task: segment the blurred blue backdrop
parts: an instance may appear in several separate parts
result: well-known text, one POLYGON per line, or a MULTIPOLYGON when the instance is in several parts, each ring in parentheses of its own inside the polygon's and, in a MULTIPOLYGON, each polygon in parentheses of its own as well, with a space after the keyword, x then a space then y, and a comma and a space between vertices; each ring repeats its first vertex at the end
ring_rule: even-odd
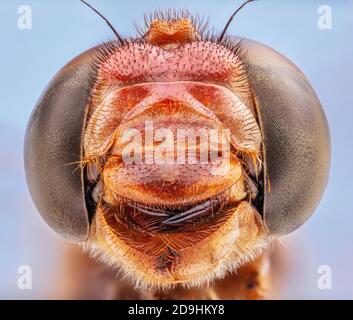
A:
MULTIPOLYGON (((353 113, 352 77, 353 73, 353 1, 306 0, 298 1, 261 0, 250 5, 239 14, 230 28, 231 33, 256 40, 275 48, 296 63, 309 78, 325 109, 332 135, 332 160, 330 180, 326 193, 315 215, 300 230, 284 239, 292 266, 286 284, 283 288, 283 297, 292 299, 299 298, 353 298, 353 212, 352 189, 353 129, 352 119, 353 113), (332 8, 332 30, 321 30, 317 27, 318 7, 325 4, 332 8), (332 270, 332 290, 320 290, 317 285, 319 276, 317 272, 320 265, 329 265, 332 270)), ((101 20, 78 1, 32 0, 1 0, 0 5, 0 37, 2 44, 0 51, 0 91, 1 95, 0 138, 0 298, 33 298, 48 297, 46 293, 60 264, 60 252, 63 241, 42 222, 31 201, 26 187, 22 158, 23 138, 27 120, 41 92, 54 74, 68 61, 85 50, 103 41, 113 38, 113 34, 101 20), (33 274, 33 290, 21 290, 17 288, 18 266, 24 264, 32 266, 33 274), (17 25, 18 7, 25 4, 32 8, 32 30, 20 30, 17 25)), ((224 0, 211 1, 199 0, 136 0, 126 1, 108 0, 104 1, 92 0, 93 4, 108 17, 122 34, 132 36, 136 33, 132 23, 143 23, 143 14, 158 8, 187 8, 210 18, 210 25, 219 31, 234 9, 242 1, 224 0)))

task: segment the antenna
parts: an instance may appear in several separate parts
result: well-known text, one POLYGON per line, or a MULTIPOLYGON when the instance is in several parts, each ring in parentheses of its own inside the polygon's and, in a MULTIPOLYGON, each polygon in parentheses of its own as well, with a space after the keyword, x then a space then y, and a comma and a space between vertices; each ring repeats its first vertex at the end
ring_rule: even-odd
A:
POLYGON ((101 13, 88 3, 86 1, 82 0, 79 0, 87 6, 103 19, 114 33, 116 36, 119 42, 122 44, 124 43, 124 40, 112 25, 107 18, 104 17, 101 13))
POLYGON ((247 0, 231 15, 226 24, 219 38, 219 41, 221 41, 224 37, 227 30, 233 19, 239 11, 249 3, 257 0, 247 0))

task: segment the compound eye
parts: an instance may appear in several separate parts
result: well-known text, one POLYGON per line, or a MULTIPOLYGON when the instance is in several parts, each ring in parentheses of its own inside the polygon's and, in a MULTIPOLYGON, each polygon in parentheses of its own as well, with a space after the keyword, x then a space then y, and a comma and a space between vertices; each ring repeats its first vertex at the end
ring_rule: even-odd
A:
POLYGON ((94 210, 87 191, 88 187, 85 180, 83 168, 78 168, 81 158, 81 138, 86 116, 86 110, 91 90, 90 80, 94 71, 91 66, 94 53, 93 48, 73 60, 57 73, 42 95, 33 112, 27 127, 24 152, 26 177, 31 195, 38 210, 48 225, 61 235, 72 241, 83 241, 87 239, 89 231, 89 218, 94 210))
POLYGON ((265 167, 263 212, 264 222, 267 229, 271 234, 282 235, 293 231, 302 225, 312 215, 322 196, 327 182, 330 162, 330 139, 327 121, 319 100, 307 79, 299 69, 286 58, 274 50, 270 48, 250 40, 244 40, 248 50, 249 68, 249 77, 256 101, 263 140, 264 161, 265 167))

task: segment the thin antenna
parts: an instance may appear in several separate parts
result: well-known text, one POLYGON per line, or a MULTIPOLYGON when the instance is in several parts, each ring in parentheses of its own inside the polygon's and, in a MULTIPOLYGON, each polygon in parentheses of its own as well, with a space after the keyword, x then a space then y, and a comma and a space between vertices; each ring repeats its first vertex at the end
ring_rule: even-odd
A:
POLYGON ((86 1, 82 0, 79 0, 91 9, 104 20, 117 37, 118 41, 122 44, 124 43, 124 40, 112 25, 107 18, 104 17, 101 13, 88 3, 86 1))
POLYGON ((227 30, 233 19, 239 11, 249 3, 257 0, 247 0, 231 15, 224 28, 219 38, 219 41, 221 41, 224 37, 227 30))

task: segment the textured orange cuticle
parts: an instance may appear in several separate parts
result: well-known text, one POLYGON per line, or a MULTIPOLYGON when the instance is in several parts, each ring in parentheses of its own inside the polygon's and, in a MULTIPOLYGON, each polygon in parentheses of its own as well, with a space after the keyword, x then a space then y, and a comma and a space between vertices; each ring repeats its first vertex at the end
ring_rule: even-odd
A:
MULTIPOLYGON (((213 40, 202 40, 192 19, 186 18, 152 19, 141 41, 132 41, 109 49, 100 63, 84 137, 84 155, 87 159, 104 158, 98 188, 100 202, 95 219, 98 247, 113 265, 119 266, 137 282, 147 286, 167 287, 180 282, 196 285, 221 277, 228 271, 259 253, 266 239, 259 215, 250 203, 244 165, 246 156, 257 158, 261 151, 261 133, 256 120, 255 109, 242 58, 239 51, 213 40), (179 129, 195 129, 204 128, 230 131, 230 141, 233 148, 230 152, 229 171, 222 172, 226 160, 201 164, 177 163, 124 163, 121 150, 124 146, 119 139, 128 129, 141 130, 141 141, 146 141, 145 125, 147 121, 153 122, 152 135, 159 129, 167 127, 173 134, 179 129), (174 225, 166 220, 182 217, 185 212, 198 213, 174 225), (240 253, 246 250, 247 255, 240 253)), ((143 153, 151 147, 145 144, 139 152, 143 153)), ((152 141, 152 147, 161 143, 152 141)), ((189 148, 189 143, 184 147, 185 151, 189 148)))

